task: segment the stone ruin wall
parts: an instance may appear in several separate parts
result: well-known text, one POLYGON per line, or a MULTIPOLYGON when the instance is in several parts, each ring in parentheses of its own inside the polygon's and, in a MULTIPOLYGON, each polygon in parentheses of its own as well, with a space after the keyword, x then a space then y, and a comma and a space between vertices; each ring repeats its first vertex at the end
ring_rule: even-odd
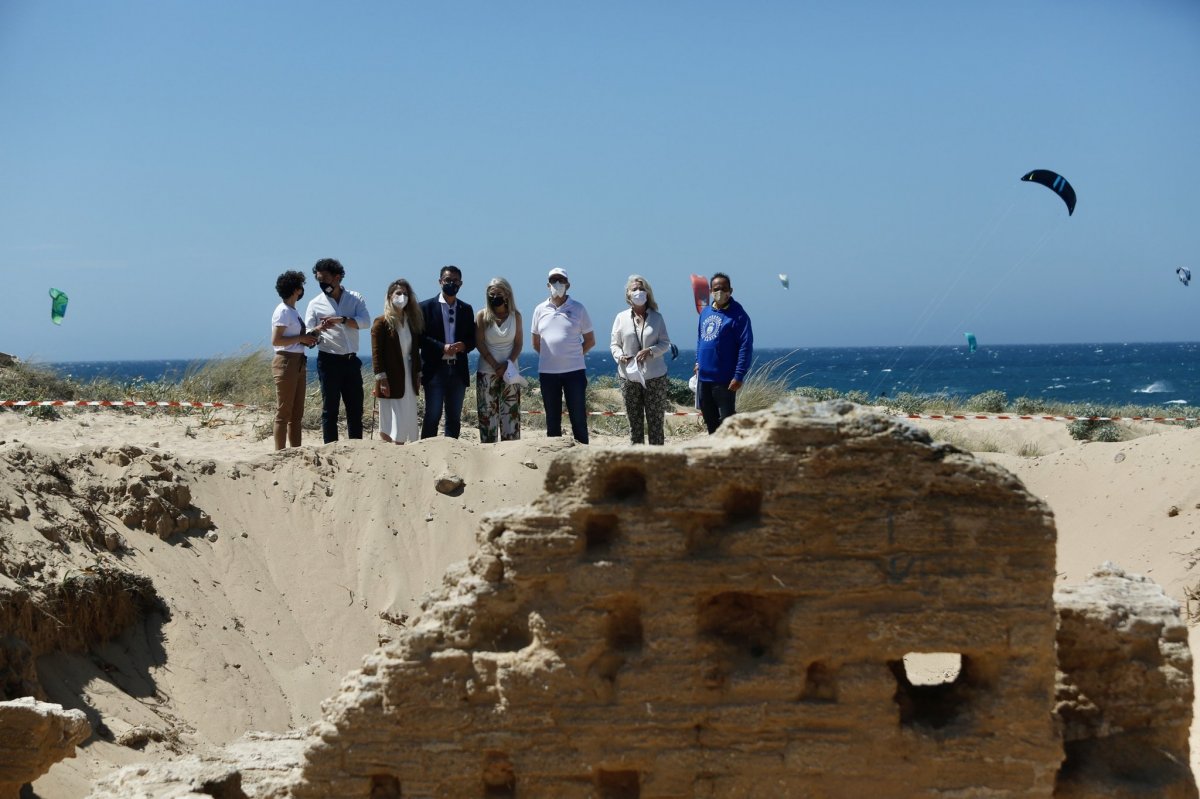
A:
POLYGON ((1061 587, 1054 593, 1058 617, 1057 645, 1059 669, 1055 711, 1061 727, 1066 756, 1056 786, 1055 799, 1087 799, 1101 795, 1109 799, 1194 799, 1199 794, 1190 766, 1189 740, 1193 702, 1192 663, 1186 624, 1180 618, 1180 606, 1147 577, 1127 574, 1113 563, 1104 563, 1082 585, 1061 587))
POLYGON ((293 797, 602 797, 606 799, 867 796, 1051 796, 1064 751, 1052 717, 1055 683, 1055 534, 1051 513, 1009 473, 937 444, 915 428, 844 405, 783 407, 733 418, 718 435, 676 447, 573 451, 550 467, 544 496, 527 508, 490 516, 480 534, 481 550, 447 577, 398 641, 369 657, 327 704, 293 797), (920 686, 904 664, 907 653, 960 654, 962 666, 951 682, 920 686))

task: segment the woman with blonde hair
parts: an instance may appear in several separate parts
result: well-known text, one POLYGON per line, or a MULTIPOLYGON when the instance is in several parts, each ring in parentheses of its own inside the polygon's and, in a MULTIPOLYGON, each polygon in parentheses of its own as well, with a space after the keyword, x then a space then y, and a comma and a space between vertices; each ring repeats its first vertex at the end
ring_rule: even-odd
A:
POLYGON ((646 432, 650 445, 662 445, 664 441, 664 416, 668 406, 668 371, 664 355, 670 351, 671 344, 664 320, 658 309, 650 283, 643 276, 634 274, 628 278, 625 287, 625 299, 630 309, 617 313, 612 327, 610 351, 617 364, 621 390, 630 427, 631 443, 642 444, 646 432))
POLYGON ((476 316, 476 344, 479 354, 476 377, 477 412, 481 444, 520 439, 520 386, 524 381, 519 376, 516 365, 523 346, 522 317, 517 309, 511 285, 504 278, 496 277, 489 281, 485 291, 485 303, 476 316))
POLYGON ((415 295, 408 281, 402 278, 394 281, 388 286, 383 315, 376 318, 371 326, 372 359, 375 376, 374 396, 379 397, 380 436, 383 440, 399 444, 418 440, 420 431, 418 423, 417 400, 421 383, 421 362, 419 340, 423 327, 423 318, 415 295))

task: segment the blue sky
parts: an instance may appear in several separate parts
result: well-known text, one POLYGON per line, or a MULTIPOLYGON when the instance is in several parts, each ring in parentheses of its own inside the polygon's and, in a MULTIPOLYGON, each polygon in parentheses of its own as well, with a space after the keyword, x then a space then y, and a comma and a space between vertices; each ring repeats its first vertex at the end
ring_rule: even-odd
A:
POLYGON ((277 274, 336 256, 377 315, 391 279, 409 277, 421 299, 434 293, 439 266, 456 263, 465 271, 463 297, 478 307, 488 277, 507 276, 525 313, 544 298, 546 270, 562 265, 605 340, 628 273, 650 278, 673 336, 686 346, 696 335, 688 276, 725 270, 753 319, 759 346, 959 345, 966 329, 987 343, 1195 340, 1200 287, 1200 4, 1193 0, 945 2, 370 3, 0 0, 0 267, 7 280, 0 350, 41 361, 209 357, 266 345, 277 274), (1034 167, 1061 172, 1080 198, 1073 218, 1052 191, 1018 179, 1034 167), (64 325, 49 322, 51 285, 72 297, 64 325), (1185 288, 1174 279, 1180 264, 1197 270, 1197 285, 1185 288))

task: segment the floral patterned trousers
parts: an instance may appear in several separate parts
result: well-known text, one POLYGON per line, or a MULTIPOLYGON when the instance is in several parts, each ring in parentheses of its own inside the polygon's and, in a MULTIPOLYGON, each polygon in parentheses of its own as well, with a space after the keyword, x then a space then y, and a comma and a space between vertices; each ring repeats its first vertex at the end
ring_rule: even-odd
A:
POLYGON ((476 372, 476 385, 477 411, 481 443, 493 443, 500 441, 516 440, 520 438, 520 386, 506 383, 500 375, 476 372))
POLYGON ((664 445, 664 415, 668 406, 668 397, 669 377, 664 375, 659 377, 647 379, 645 388, 638 382, 621 379, 621 390, 630 427, 631 443, 641 444, 648 429, 648 440, 651 445, 664 445))

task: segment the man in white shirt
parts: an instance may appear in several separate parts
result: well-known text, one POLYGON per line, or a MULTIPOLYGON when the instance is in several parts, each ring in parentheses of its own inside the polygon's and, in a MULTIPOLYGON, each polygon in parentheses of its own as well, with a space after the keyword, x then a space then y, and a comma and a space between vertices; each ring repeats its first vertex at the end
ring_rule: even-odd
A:
POLYGON ((318 375, 322 396, 322 430, 325 444, 338 440, 339 403, 345 403, 348 438, 361 439, 363 435, 363 403, 364 399, 362 365, 358 355, 360 329, 370 329, 371 320, 361 295, 342 286, 345 273, 344 267, 335 259, 327 258, 317 261, 312 270, 321 290, 308 304, 305 315, 305 328, 316 329, 323 320, 333 320, 321 334, 318 343, 318 375))
POLYGON ((587 383, 585 355, 595 344, 594 329, 586 308, 567 294, 570 285, 566 271, 560 268, 550 269, 548 277, 549 298, 534 309, 531 328, 533 349, 539 354, 539 373, 545 410, 548 436, 558 437, 562 436, 562 408, 564 396, 575 440, 585 444, 589 442, 586 413, 586 391, 587 383))

